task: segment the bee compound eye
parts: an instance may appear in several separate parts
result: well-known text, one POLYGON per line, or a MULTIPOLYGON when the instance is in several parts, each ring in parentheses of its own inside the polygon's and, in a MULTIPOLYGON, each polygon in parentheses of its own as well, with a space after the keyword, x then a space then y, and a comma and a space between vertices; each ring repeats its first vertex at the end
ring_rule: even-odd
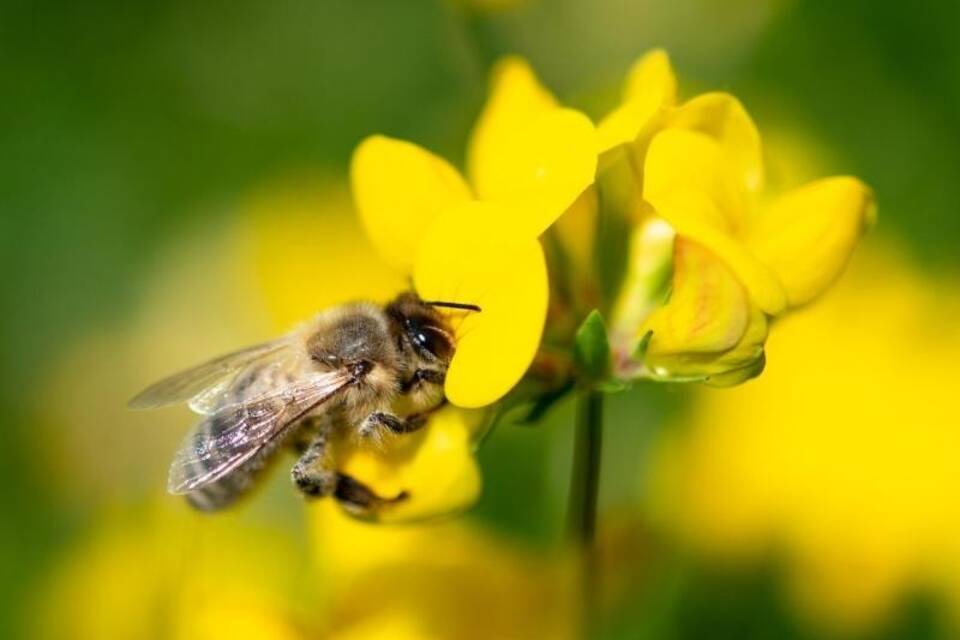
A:
POLYGON ((408 332, 411 342, 420 350, 427 352, 437 358, 443 359, 449 357, 452 351, 452 347, 449 343, 447 336, 441 331, 431 326, 413 321, 408 326, 408 332))

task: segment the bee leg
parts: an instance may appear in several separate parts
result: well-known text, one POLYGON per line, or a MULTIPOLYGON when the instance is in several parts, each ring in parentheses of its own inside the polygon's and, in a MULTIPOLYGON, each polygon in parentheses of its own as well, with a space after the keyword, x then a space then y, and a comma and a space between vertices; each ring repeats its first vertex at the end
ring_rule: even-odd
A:
POLYGON ((308 498, 321 497, 333 494, 337 485, 337 476, 336 471, 330 468, 327 454, 327 437, 325 433, 320 433, 313 439, 291 470, 291 478, 296 487, 308 498))
POLYGON ((386 428, 397 434, 402 434, 414 432, 421 428, 426 422, 425 416, 421 414, 416 414, 403 418, 397 416, 391 413, 380 411, 373 411, 361 423, 359 429, 360 436, 366 438, 375 437, 381 428, 386 428))
POLYGON ((430 369, 419 369, 414 372, 410 378, 402 383, 400 390, 402 394, 407 394, 417 388, 421 382, 425 382, 439 385, 443 384, 445 377, 445 373, 441 371, 430 369))
POLYGON ((410 496, 406 491, 402 491, 396 496, 392 498, 384 498, 376 494, 368 487, 347 474, 337 474, 337 482, 334 496, 347 510, 357 515, 370 515, 376 508, 405 500, 410 496))

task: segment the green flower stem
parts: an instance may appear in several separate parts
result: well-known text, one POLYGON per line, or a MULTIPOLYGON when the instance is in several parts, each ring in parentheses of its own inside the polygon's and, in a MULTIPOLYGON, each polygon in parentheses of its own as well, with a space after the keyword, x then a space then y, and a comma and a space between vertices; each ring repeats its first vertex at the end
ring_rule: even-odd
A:
POLYGON ((579 548, 581 563, 580 570, 581 600, 584 614, 583 619, 584 637, 593 637, 591 631, 595 629, 600 585, 598 559, 594 543, 597 517, 597 506, 601 461, 603 418, 603 394, 590 388, 578 391, 576 411, 576 428, 568 509, 570 537, 579 548))

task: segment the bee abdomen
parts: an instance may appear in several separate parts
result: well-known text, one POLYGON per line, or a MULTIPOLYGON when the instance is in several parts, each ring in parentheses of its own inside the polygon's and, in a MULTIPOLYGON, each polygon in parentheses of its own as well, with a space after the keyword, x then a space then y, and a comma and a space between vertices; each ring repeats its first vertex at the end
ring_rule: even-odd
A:
POLYGON ((213 483, 195 491, 185 494, 185 498, 192 507, 201 511, 210 512, 222 509, 231 505, 246 492, 247 487, 238 487, 234 478, 230 477, 213 483))
MULTIPOLYGON (((194 491, 188 492, 185 496, 190 505, 198 510, 207 512, 216 511, 230 506, 254 488, 278 448, 278 442, 271 442, 249 460, 239 466, 226 475, 194 491)), ((201 477, 212 471, 218 462, 216 458, 199 458, 191 461, 190 476, 201 477)), ((214 438, 223 427, 216 418, 212 417, 200 424, 199 431, 208 439, 214 438)))

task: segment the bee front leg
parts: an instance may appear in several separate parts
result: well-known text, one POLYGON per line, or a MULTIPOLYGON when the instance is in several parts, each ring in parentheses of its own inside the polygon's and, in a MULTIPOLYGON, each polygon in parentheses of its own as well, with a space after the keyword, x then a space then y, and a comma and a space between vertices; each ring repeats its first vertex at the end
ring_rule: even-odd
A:
POLYGON ((431 369, 419 369, 414 372, 410 378, 401 384, 401 394, 408 394, 418 388, 422 383, 426 383, 438 385, 442 385, 445 380, 445 372, 431 369))
POLYGON ((394 433, 401 434, 412 433, 422 428, 426 423, 429 415, 446 406, 447 401, 445 397, 435 406, 421 412, 410 415, 404 418, 399 417, 391 413, 380 411, 371 412, 361 423, 359 430, 361 437, 374 437, 381 428, 385 427, 394 433))
POLYGON ((402 418, 392 413, 381 411, 373 411, 362 421, 358 429, 360 436, 366 438, 372 438, 377 436, 381 429, 385 428, 396 434, 402 434, 414 432, 422 427, 426 421, 424 416, 417 414, 402 418))
POLYGON ((291 478, 296 487, 307 497, 313 498, 331 495, 336 491, 338 480, 336 470, 332 468, 327 453, 327 433, 320 433, 309 444, 291 470, 291 478))

